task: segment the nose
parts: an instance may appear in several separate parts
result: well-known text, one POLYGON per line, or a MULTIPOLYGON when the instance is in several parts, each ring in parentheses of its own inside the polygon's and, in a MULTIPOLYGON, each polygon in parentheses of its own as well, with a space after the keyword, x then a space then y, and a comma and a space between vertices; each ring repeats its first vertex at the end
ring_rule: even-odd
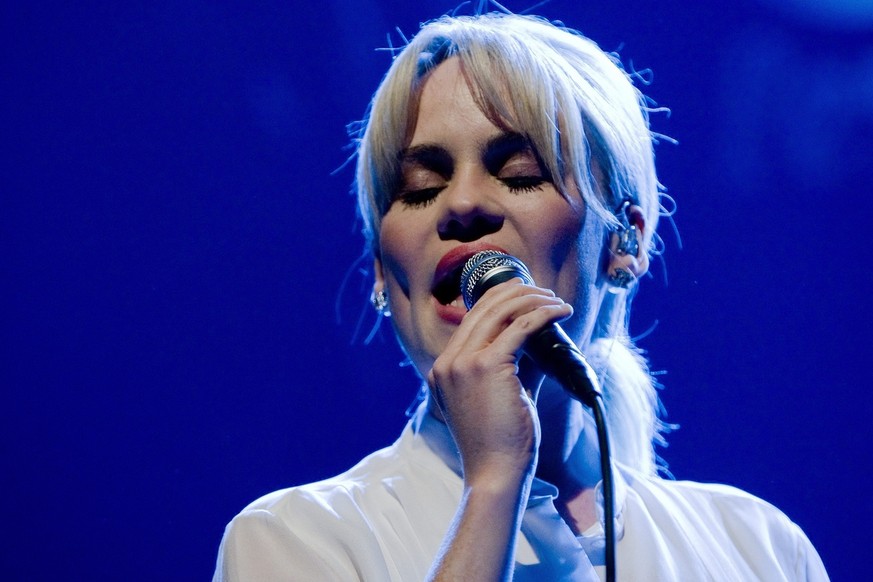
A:
POLYGON ((505 218, 500 206, 484 193, 487 186, 482 184, 454 184, 443 192, 444 211, 438 225, 440 240, 456 240, 460 242, 471 242, 498 231, 502 228, 505 218))

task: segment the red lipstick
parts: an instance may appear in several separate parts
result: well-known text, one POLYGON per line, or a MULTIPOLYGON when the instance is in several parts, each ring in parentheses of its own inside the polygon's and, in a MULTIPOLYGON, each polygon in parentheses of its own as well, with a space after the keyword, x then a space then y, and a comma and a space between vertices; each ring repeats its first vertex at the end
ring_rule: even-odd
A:
POLYGON ((448 322, 456 325, 460 323, 467 311, 461 298, 460 286, 460 275, 464 265, 468 259, 477 253, 484 250, 494 250, 502 252, 506 250, 492 244, 480 242, 476 243, 459 245, 448 252, 442 257, 436 266, 432 282, 432 292, 436 310, 440 318, 448 322))

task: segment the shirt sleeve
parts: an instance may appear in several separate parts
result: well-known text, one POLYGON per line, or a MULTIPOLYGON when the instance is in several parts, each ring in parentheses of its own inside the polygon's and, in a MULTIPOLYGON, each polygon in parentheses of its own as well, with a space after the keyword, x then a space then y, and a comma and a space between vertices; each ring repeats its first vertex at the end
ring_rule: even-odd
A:
POLYGON ((354 570, 347 568, 348 561, 339 556, 331 556, 330 548, 320 547, 317 540, 305 540, 302 535, 292 531, 270 511, 263 509, 247 510, 235 517, 227 527, 220 547, 213 582, 285 581, 338 580, 357 580, 354 570))
POLYGON ((793 524, 796 530, 797 540, 797 558, 796 579, 811 582, 829 582, 830 579, 826 571, 823 563, 818 553, 804 532, 795 524, 793 524))

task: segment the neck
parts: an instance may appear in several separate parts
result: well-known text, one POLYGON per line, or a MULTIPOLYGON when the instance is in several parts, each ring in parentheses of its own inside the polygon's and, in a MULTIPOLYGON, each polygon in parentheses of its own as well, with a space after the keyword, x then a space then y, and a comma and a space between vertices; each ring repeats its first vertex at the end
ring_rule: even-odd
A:
POLYGON ((600 480, 599 450, 593 419, 580 403, 567 396, 563 389, 547 380, 540 392, 537 403, 542 433, 537 472, 537 476, 555 485, 560 490, 556 505, 558 510, 570 526, 578 534, 596 521, 594 488, 600 480))

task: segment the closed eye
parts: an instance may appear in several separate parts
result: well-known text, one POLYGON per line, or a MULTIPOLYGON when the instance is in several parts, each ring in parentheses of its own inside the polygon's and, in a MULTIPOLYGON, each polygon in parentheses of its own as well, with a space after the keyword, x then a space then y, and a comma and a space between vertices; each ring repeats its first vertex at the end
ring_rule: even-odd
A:
POLYGON ((548 182, 548 180, 541 176, 514 176, 516 177, 499 178, 509 189, 512 192, 517 193, 530 192, 540 188, 543 184, 548 182))
POLYGON ((408 207, 423 207, 429 205, 445 187, 446 182, 451 178, 454 170, 454 163, 449 153, 443 148, 437 145, 426 144, 409 147, 399 154, 401 170, 401 184, 393 199, 399 201, 408 207))
POLYGON ((395 198, 400 201, 405 205, 411 207, 425 207, 434 202, 437 196, 445 187, 442 186, 438 187, 433 187, 409 190, 401 190, 395 198))
POLYGON ((490 173, 508 187, 510 191, 519 193, 532 191, 538 188, 543 184, 552 181, 542 161, 528 138, 518 133, 503 133, 490 140, 486 146, 483 157, 483 161, 490 173))

